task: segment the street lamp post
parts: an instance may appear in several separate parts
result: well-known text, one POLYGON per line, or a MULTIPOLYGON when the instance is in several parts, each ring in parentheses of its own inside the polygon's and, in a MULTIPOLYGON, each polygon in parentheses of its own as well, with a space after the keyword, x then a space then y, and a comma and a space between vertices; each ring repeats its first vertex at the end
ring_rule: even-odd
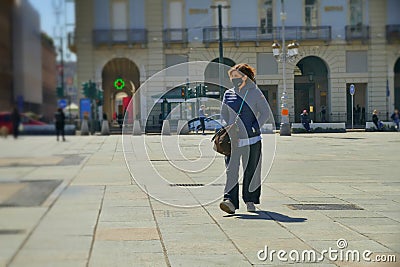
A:
POLYGON ((275 58, 278 62, 282 62, 283 70, 282 79, 283 77, 283 90, 281 100, 281 117, 280 132, 280 136, 291 136, 291 131, 289 119, 288 98, 287 88, 286 81, 286 61, 294 61, 298 55, 298 49, 299 45, 295 41, 289 44, 286 50, 285 33, 285 25, 286 15, 284 7, 284 0, 281 0, 281 4, 282 10, 280 15, 281 17, 281 27, 282 49, 282 53, 280 50, 280 45, 275 40, 272 46, 273 54, 275 58))
POLYGON ((222 21, 222 8, 226 9, 231 7, 228 5, 223 6, 220 4, 216 6, 212 4, 211 8, 215 9, 216 7, 218 10, 218 25, 219 45, 219 74, 220 96, 220 100, 222 100, 223 96, 223 89, 222 82, 223 72, 222 65, 220 64, 224 64, 223 61, 223 36, 222 32, 223 28, 222 21))
POLYGON ((218 20, 219 38, 219 76, 220 94, 220 98, 222 102, 222 95, 223 90, 222 85, 222 79, 223 71, 221 65, 222 63, 223 65, 223 45, 222 26, 222 5, 218 5, 218 20))

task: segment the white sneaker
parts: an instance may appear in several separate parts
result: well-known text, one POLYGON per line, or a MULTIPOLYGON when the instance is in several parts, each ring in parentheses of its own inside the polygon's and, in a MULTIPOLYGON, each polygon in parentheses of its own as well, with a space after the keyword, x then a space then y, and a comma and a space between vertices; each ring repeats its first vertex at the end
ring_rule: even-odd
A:
POLYGON ((235 212, 235 207, 233 203, 230 200, 226 199, 228 200, 223 200, 220 204, 220 206, 221 210, 222 210, 229 214, 234 214, 235 212))
POLYGON ((247 207, 247 211, 250 212, 255 212, 256 210, 256 208, 253 202, 246 202, 247 207))

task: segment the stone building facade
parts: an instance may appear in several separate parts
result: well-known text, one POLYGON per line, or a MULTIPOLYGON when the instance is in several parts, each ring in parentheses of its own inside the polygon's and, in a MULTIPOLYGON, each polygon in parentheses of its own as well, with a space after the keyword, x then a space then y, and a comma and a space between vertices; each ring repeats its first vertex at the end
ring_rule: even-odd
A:
POLYGON ((0 59, 1 57, 0 66, 0 111, 8 111, 12 109, 13 97, 12 87, 13 85, 13 65, 12 56, 13 52, 12 39, 12 11, 13 1, 11 0, 0 1, 0 32, 2 33, 0 36, 0 59))
POLYGON ((56 52, 51 38, 41 33, 40 28, 40 18, 39 14, 32 6, 28 0, 5 0, 0 2, 0 99, 0 111, 10 111, 15 104, 21 112, 33 112, 44 117, 46 121, 52 121, 52 116, 57 105, 56 92, 56 84, 57 72, 55 63, 56 57, 56 52))
POLYGON ((58 72, 57 74, 56 59, 56 52, 53 40, 46 35, 42 33, 42 89, 43 103, 41 109, 41 114, 43 115, 43 119, 47 122, 53 122, 53 116, 56 111, 57 107, 57 98, 56 94, 57 80, 58 72))
MULTIPOLYGON (((130 96, 148 79, 156 73, 175 64, 196 61, 218 62, 219 52, 218 48, 217 11, 214 7, 219 4, 229 7, 223 9, 224 63, 229 64, 244 62, 257 67, 257 83, 267 98, 276 121, 280 120, 280 97, 283 91, 282 65, 273 58, 271 46, 274 40, 281 42, 281 0, 256 0, 250 1, 228 0, 221 1, 169 0, 90 0, 75 2, 76 26, 73 43, 77 54, 78 84, 90 80, 95 81, 104 92, 104 110, 110 119, 114 113, 121 112, 122 99, 130 96), (116 90, 112 82, 119 77, 127 81, 124 90, 116 90)), ((367 120, 374 109, 379 110, 383 119, 400 105, 400 16, 400 2, 395 0, 307 0, 301 1, 285 0, 286 18, 286 38, 287 42, 298 41, 300 54, 294 61, 287 64, 287 85, 290 121, 298 121, 300 112, 304 109, 309 110, 313 121, 351 122, 350 84, 354 84, 356 88, 354 101, 357 123, 361 124, 367 120), (324 108, 327 114, 323 118, 321 112, 324 108)), ((143 106, 152 105, 152 97, 146 96, 140 98, 137 109, 143 111, 143 106)), ((165 109, 161 107, 157 112, 165 109)))

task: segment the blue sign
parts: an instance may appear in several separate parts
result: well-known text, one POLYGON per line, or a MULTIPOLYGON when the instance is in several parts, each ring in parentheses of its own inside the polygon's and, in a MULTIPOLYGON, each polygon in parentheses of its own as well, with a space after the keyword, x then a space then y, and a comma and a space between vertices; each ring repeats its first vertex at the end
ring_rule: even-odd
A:
POLYGON ((84 98, 80 99, 80 119, 84 119, 85 118, 91 119, 92 114, 91 113, 91 100, 87 98, 84 98))
POLYGON ((350 87, 350 94, 353 95, 355 94, 355 88, 354 84, 351 84, 350 87))
POLYGON ((65 99, 62 99, 58 100, 58 106, 59 108, 64 109, 67 105, 67 100, 65 99))

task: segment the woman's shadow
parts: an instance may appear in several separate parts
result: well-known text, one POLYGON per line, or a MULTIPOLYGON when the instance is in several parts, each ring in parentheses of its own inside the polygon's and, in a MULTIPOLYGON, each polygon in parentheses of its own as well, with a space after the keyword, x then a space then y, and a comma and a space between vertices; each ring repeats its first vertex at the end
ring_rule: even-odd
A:
POLYGON ((258 210, 258 211, 253 212, 250 214, 237 214, 227 215, 223 217, 234 217, 239 219, 258 220, 272 220, 280 222, 293 223, 299 223, 307 221, 307 218, 300 218, 290 217, 286 215, 275 212, 269 211, 258 210))

